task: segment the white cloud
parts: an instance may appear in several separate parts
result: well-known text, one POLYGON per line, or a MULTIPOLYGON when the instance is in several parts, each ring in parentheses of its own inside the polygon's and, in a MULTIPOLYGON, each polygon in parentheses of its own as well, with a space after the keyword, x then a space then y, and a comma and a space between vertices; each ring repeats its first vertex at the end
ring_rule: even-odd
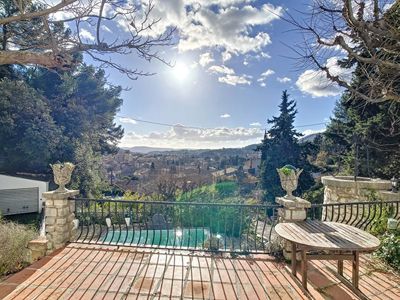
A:
POLYGON ((268 59, 272 57, 267 53, 263 52, 260 52, 259 56, 261 57, 259 58, 264 58, 268 59))
POLYGON ((220 114, 220 118, 229 118, 232 116, 230 114, 226 113, 221 115, 220 114))
POLYGON ((103 24, 102 26, 101 24, 101 28, 105 31, 111 33, 112 33, 112 30, 107 26, 103 24))
POLYGON ((291 79, 288 77, 277 77, 277 81, 281 82, 282 83, 286 83, 291 82, 291 79))
POLYGON ((252 82, 248 79, 251 79, 251 76, 245 75, 240 76, 227 74, 226 76, 220 77, 218 79, 219 82, 224 83, 235 86, 238 85, 250 85, 251 83, 252 82))
POLYGON ((86 39, 92 41, 96 40, 95 39, 94 35, 92 33, 85 29, 80 29, 80 30, 79 34, 81 38, 86 39))
POLYGON ((211 148, 234 147, 240 147, 259 142, 262 137, 262 133, 259 128, 242 128, 244 127, 228 128, 224 127, 208 129, 195 129, 187 128, 182 125, 176 125, 164 132, 151 132, 147 134, 139 134, 135 132, 127 132, 121 141, 120 146, 124 147, 143 146, 182 148, 211 148))
MULTIPOLYGON (((233 55, 237 56, 250 54, 257 59, 269 57, 264 48, 272 42, 269 33, 270 27, 265 26, 278 19, 284 12, 283 8, 268 3, 262 4, 252 0, 155 0, 153 9, 149 19, 159 21, 152 25, 150 31, 146 33, 151 36, 157 36, 172 28, 176 28, 176 34, 177 48, 179 52, 196 51, 200 54, 200 64, 206 66, 212 62, 210 58, 220 57, 223 63, 230 60, 233 55), (209 53, 214 53, 215 57, 211 57, 209 53)), ((132 19, 125 19, 121 17, 117 21, 119 27, 128 32, 132 19)), ((144 10, 146 6, 147 0, 137 0, 141 9, 138 13, 136 22, 141 22, 140 16, 144 17, 144 10)), ((239 76, 243 82, 243 76, 239 76)), ((230 79, 220 79, 226 81, 230 79)))
MULTIPOLYGON (((212 48, 233 53, 239 53, 256 52, 261 51, 263 47, 271 43, 270 37, 268 33, 257 28, 257 32, 254 32, 254 27, 268 24, 277 19, 283 14, 283 8, 270 4, 256 5, 252 0, 173 0, 165 1, 159 0, 154 2, 154 8, 151 14, 152 19, 161 20, 152 26, 152 34, 155 36, 164 32, 169 28, 176 27, 179 35, 178 49, 181 51, 196 50, 203 48, 208 49, 212 48)), ((120 19, 122 28, 132 20, 124 20, 120 19)))
POLYGON ((249 124, 250 126, 257 127, 261 127, 261 123, 257 122, 253 122, 249 124))
POLYGON ((234 70, 223 65, 220 66, 214 65, 210 67, 209 68, 208 70, 213 73, 228 74, 233 75, 235 73, 234 70))
POLYGON ((267 77, 271 76, 271 75, 275 74, 275 71, 271 69, 267 69, 265 72, 261 73, 259 78, 257 79, 257 83, 258 81, 261 87, 265 87, 266 85, 265 80, 266 82, 267 77))
POLYGON ((229 61, 232 57, 231 53, 227 51, 225 51, 221 54, 222 56, 222 61, 224 62, 229 61))
POLYGON ((214 60, 211 53, 209 52, 205 52, 207 53, 200 54, 199 59, 199 64, 203 67, 204 67, 214 61, 214 60))
MULTIPOLYGON (((314 97, 320 97, 335 96, 339 95, 343 91, 340 87, 329 79, 327 77, 325 72, 321 70, 307 70, 301 74, 296 82, 296 86, 304 93, 310 94, 314 97)), ((353 69, 349 69, 341 68, 337 63, 338 57, 332 57, 327 60, 326 66, 329 70, 333 76, 338 76, 342 79, 346 81, 350 81, 352 76, 353 69)))
POLYGON ((137 121, 133 119, 126 117, 121 117, 119 118, 119 122, 120 122, 124 124, 137 124, 137 121))
POLYGON ((275 71, 271 69, 268 69, 264 72, 260 75, 260 76, 265 78, 274 74, 275 74, 275 71))
POLYGON ((254 6, 248 5, 240 7, 231 6, 226 8, 214 9, 208 6, 202 6, 196 11, 189 14, 190 22, 185 28, 181 28, 181 37, 178 47, 180 51, 185 51, 213 47, 225 49, 226 51, 243 54, 249 52, 258 52, 265 46, 271 43, 269 33, 261 31, 255 34, 251 33, 253 27, 259 25, 265 25, 278 18, 282 13, 282 8, 273 6, 269 4, 265 4, 258 8, 254 6))

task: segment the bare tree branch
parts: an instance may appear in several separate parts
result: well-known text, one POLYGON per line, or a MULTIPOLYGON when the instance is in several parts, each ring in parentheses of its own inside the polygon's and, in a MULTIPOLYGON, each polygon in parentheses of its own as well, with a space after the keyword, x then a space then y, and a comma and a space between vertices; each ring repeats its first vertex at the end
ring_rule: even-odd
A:
POLYGON ((58 4, 49 6, 44 0, 30 1, 20 0, 8 0, 10 5, 9 10, 0 12, 0 38, 3 48, 0 52, 0 64, 37 64, 44 67, 56 70, 65 70, 72 67, 77 62, 74 58, 76 53, 83 53, 88 55, 102 67, 115 69, 132 79, 153 74, 135 69, 131 69, 113 61, 116 55, 136 54, 138 57, 148 61, 157 60, 163 63, 171 64, 158 53, 161 47, 173 45, 172 39, 175 29, 169 28, 156 35, 152 28, 161 20, 151 18, 154 6, 151 0, 147 3, 131 4, 133 3, 117 0, 63 0, 58 4), (114 34, 111 29, 119 32, 114 34))
POLYGON ((399 80, 400 82, 400 0, 396 0, 389 9, 386 5, 387 1, 374 0, 368 4, 364 1, 346 0, 339 1, 314 0, 314 5, 309 13, 304 13, 305 19, 297 20, 291 16, 286 19, 305 36, 302 44, 296 45, 296 50, 304 64, 308 61, 312 62, 314 66, 325 73, 328 79, 350 91, 356 97, 369 102, 400 101, 399 80), (326 67, 325 62, 329 57, 343 57, 341 68, 357 68, 362 72, 361 76, 366 79, 356 90, 352 84, 335 75, 326 67))
POLYGON ((35 18, 46 16, 47 16, 52 13, 54 13, 60 11, 65 7, 79 0, 62 0, 60 3, 54 6, 46 8, 47 9, 40 10, 33 12, 28 13, 24 13, 24 11, 20 5, 18 5, 19 7, 20 14, 0 19, 0 25, 7 24, 19 21, 25 20, 29 20, 35 18))

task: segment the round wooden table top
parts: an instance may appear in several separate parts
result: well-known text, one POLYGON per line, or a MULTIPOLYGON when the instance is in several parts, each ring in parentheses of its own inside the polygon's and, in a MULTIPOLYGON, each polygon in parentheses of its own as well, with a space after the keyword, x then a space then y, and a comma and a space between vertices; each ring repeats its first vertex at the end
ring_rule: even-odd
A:
POLYGON ((367 252, 372 251, 378 248, 380 244, 380 240, 368 233, 362 230, 346 224, 331 222, 325 222, 319 221, 308 220, 304 221, 287 223, 280 223, 276 225, 275 230, 278 235, 287 240, 308 248, 323 250, 330 250, 353 251, 367 252))

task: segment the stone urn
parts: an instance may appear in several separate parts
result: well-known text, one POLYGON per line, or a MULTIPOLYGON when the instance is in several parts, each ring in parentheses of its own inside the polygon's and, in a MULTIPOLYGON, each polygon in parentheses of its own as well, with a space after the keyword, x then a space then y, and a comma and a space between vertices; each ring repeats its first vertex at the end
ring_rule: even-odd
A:
POLYGON ((75 165, 71 163, 67 162, 66 163, 62 163, 50 164, 51 167, 53 171, 54 177, 54 182, 59 186, 56 192, 64 192, 68 191, 65 187, 65 185, 69 183, 71 179, 71 175, 75 167, 75 165))
POLYGON ((301 169, 297 169, 293 166, 289 165, 285 165, 285 166, 279 169, 277 169, 280 179, 282 188, 288 193, 284 196, 284 198, 292 200, 296 200, 296 197, 292 194, 295 189, 296 191, 298 184, 298 179, 303 170, 301 169))

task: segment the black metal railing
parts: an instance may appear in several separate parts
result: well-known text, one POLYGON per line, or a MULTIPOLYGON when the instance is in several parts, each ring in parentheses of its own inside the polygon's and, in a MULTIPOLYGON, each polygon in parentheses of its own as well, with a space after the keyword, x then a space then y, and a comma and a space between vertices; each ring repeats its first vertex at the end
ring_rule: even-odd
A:
MULTIPOLYGON (((336 203, 330 204, 312 204, 311 208, 308 211, 308 218, 312 219, 316 219, 324 221, 328 221, 344 223, 370 232, 374 234, 380 234, 387 230, 388 219, 393 219, 400 220, 400 200, 395 201, 381 201, 359 202, 336 203)), ((400 222, 397 222, 397 227, 400 228, 400 222)))
POLYGON ((273 229, 278 220, 277 209, 281 206, 268 204, 262 205, 183 202, 158 202, 99 199, 70 199, 75 202, 75 217, 79 221, 75 241, 79 243, 87 243, 173 249, 182 249, 208 251, 240 252, 244 253, 269 252, 274 235, 273 229))

